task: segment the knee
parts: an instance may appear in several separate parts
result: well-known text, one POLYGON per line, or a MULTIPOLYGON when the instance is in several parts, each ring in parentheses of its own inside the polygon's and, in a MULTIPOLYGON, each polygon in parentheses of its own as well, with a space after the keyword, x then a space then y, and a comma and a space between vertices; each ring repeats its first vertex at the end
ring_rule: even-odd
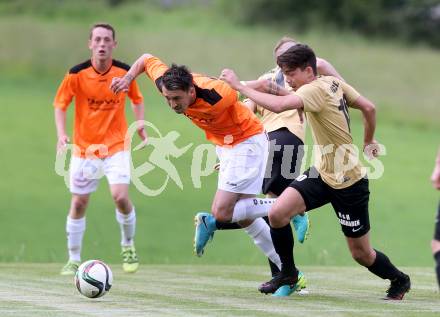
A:
POLYGON ((126 209, 125 207, 128 205, 129 201, 128 197, 125 195, 120 193, 116 193, 112 195, 114 202, 119 209, 126 209))
POLYGON ((230 222, 232 219, 232 215, 233 209, 226 206, 217 206, 213 208, 212 213, 216 220, 220 222, 230 222))
POLYGON ((72 199, 72 202, 71 207, 73 213, 77 214, 75 215, 83 214, 85 211, 88 204, 88 198, 84 197, 76 197, 72 199))
POLYGON ((373 264, 375 259, 375 255, 373 250, 361 248, 354 248, 350 250, 351 252, 352 257, 355 261, 361 265, 365 266, 369 266, 373 264))
POLYGON ((268 214, 270 226, 274 228, 280 228, 286 226, 290 221, 290 219, 285 217, 285 215, 284 215, 276 209, 272 208, 268 214))

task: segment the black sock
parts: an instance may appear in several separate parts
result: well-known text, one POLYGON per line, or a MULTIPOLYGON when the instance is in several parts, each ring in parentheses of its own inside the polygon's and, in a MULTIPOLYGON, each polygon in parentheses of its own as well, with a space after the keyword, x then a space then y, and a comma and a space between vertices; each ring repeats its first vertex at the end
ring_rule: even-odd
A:
POLYGON ((280 271, 277 265, 274 263, 268 258, 268 260, 271 272, 272 277, 273 277, 279 273, 280 271))
POLYGON ((440 289, 440 251, 439 251, 435 253, 434 256, 436 263, 436 273, 439 287, 440 289))
POLYGON ((386 255, 375 249, 376 253, 376 258, 373 264, 369 267, 367 267, 369 271, 383 279, 395 280, 395 279, 400 277, 404 274, 400 271, 394 266, 386 255))
POLYGON ((242 227, 237 223, 220 222, 216 220, 216 226, 218 230, 227 230, 242 229, 242 227))
POLYGON ((297 270, 295 266, 293 255, 293 248, 294 244, 293 235, 290 223, 284 227, 280 228, 272 228, 272 226, 270 231, 275 250, 279 254, 282 265, 282 272, 286 274, 290 275, 294 274, 297 270))

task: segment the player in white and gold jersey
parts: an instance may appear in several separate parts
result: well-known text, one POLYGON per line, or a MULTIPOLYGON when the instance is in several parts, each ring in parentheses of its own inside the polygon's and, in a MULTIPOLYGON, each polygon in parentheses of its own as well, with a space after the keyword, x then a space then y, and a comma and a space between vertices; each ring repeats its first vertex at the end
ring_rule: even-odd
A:
POLYGON ((278 289, 275 294, 288 295, 297 288, 298 274, 293 255, 293 239, 289 221, 296 215, 331 203, 339 220, 349 248, 353 258, 375 275, 392 282, 384 299, 401 300, 410 287, 410 278, 394 266, 386 255, 372 248, 369 235, 370 228, 368 206, 369 197, 368 180, 358 158, 358 152, 353 144, 348 113, 348 106, 358 109, 362 112, 364 123, 364 149, 373 156, 377 156, 377 144, 374 135, 376 121, 374 104, 340 79, 332 76, 317 76, 315 53, 307 45, 297 44, 278 57, 277 62, 291 87, 296 91, 285 96, 276 96, 260 92, 240 82, 234 72, 227 69, 222 71, 221 78, 234 88, 260 105, 274 112, 280 112, 291 109, 303 109, 311 128, 315 145, 321 149, 314 166, 294 180, 275 202, 269 213, 271 234, 275 249, 280 257, 282 265, 281 274, 270 281, 262 292, 278 289))
MULTIPOLYGON (((298 109, 289 110, 279 113, 273 112, 255 103, 248 98, 243 101, 249 109, 259 115, 269 138, 270 144, 269 158, 266 172, 266 176, 263 182, 262 192, 269 197, 275 198, 279 196, 290 184, 299 175, 304 153, 305 127, 305 121, 301 118, 298 109)), ((285 88, 288 93, 293 90, 289 86, 281 69, 278 66, 261 75, 258 80, 266 80, 273 84, 272 87, 279 90, 285 88)), ((307 236, 309 231, 309 222, 307 212, 303 215, 297 215, 291 219, 295 230, 298 242, 303 243, 307 236)), ((298 43, 292 38, 284 36, 275 44, 274 51, 275 60, 290 48, 298 43)), ((343 80, 341 76, 329 62, 321 58, 317 58, 317 68, 318 74, 325 75, 331 75, 343 80)), ((269 261, 273 277, 279 272, 277 267, 269 261)), ((268 221, 267 216, 264 220, 268 221)))

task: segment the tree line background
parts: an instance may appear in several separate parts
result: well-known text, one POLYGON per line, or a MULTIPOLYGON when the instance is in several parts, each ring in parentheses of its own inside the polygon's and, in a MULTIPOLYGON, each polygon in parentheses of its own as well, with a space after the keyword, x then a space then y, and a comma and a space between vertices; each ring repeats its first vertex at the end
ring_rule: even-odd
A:
MULTIPOLYGON (((233 1, 227 0, 89 0, 90 5, 100 2, 114 8, 130 4, 145 5, 145 10, 150 6, 157 6, 165 10, 172 10, 178 7, 187 6, 203 6, 209 9, 220 9, 227 18, 246 25, 263 25, 292 29, 296 32, 307 31, 311 29, 323 29, 351 31, 374 38, 396 39, 410 44, 425 44, 440 49, 440 0, 307 0, 237 0, 233 1)), ((73 1, 63 0, 35 0, 31 1, 21 0, 0 0, 0 13, 20 13, 24 11, 41 11, 45 14, 49 14, 61 6, 67 6, 73 1)))
POLYGON ((291 25, 300 30, 306 30, 313 27, 324 28, 332 27, 336 30, 340 29, 354 31, 370 37, 393 38, 416 44, 425 43, 438 48, 440 47, 440 1, 436 0, 329 0, 325 1, 317 0, 240 0, 236 2, 237 7, 235 11, 237 19, 245 23, 265 23, 273 25, 291 25))

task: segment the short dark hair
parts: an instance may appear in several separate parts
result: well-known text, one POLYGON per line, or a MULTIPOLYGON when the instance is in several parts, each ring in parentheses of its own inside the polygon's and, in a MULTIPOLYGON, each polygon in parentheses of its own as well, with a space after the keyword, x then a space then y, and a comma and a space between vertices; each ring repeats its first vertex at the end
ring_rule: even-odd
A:
POLYGON ((100 27, 111 31, 112 32, 112 36, 113 40, 115 40, 116 34, 115 29, 110 24, 106 23, 95 23, 91 28, 90 30, 89 39, 91 39, 93 34, 93 30, 100 27))
POLYGON ((190 88, 194 85, 193 82, 193 77, 191 73, 187 67, 183 65, 179 66, 173 63, 170 68, 163 74, 162 79, 162 86, 169 90, 182 90, 188 92, 190 88))
POLYGON ((280 68, 286 68, 292 70, 299 68, 303 70, 308 66, 312 67, 314 74, 317 75, 316 56, 312 49, 308 46, 304 44, 297 44, 289 48, 286 52, 285 52, 277 58, 277 63, 280 68))

